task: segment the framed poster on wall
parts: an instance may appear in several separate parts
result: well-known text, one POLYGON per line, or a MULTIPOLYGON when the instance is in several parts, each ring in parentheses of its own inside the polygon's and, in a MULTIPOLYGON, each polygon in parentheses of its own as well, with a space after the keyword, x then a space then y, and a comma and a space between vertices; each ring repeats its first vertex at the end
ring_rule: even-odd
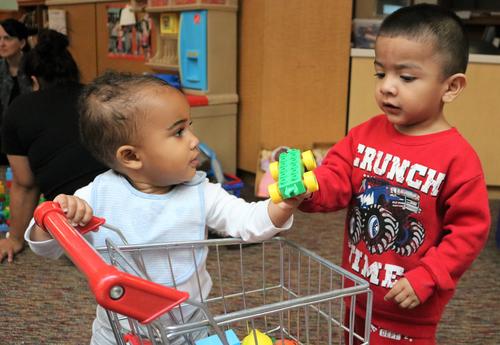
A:
POLYGON ((120 59, 145 60, 149 59, 151 55, 151 35, 153 23, 148 13, 142 12, 134 12, 129 5, 113 4, 107 6, 108 49, 108 57, 120 59))

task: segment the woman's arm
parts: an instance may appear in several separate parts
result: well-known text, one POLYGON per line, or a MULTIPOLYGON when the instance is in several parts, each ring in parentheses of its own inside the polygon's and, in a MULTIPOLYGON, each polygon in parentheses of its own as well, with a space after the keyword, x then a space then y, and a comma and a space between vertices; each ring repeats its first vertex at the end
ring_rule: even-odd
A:
POLYGON ((5 239, 0 240, 0 262, 7 258, 9 262, 12 262, 15 255, 22 250, 24 242, 24 234, 39 200, 40 193, 38 188, 35 183, 34 176, 26 156, 8 155, 8 159, 13 173, 13 178, 12 185, 10 189, 10 220, 9 237, 5 239))

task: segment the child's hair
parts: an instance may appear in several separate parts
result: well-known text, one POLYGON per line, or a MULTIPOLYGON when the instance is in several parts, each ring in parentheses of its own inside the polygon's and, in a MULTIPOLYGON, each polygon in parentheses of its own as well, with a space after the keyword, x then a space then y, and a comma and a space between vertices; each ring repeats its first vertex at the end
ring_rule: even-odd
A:
POLYGON ((36 76, 43 88, 47 85, 61 84, 68 82, 79 82, 80 74, 76 63, 68 49, 69 43, 67 36, 51 29, 43 29, 39 31, 35 47, 24 56, 22 66, 24 73, 28 76, 36 76))
POLYGON ((138 75, 108 71, 85 87, 79 99, 80 117, 79 122, 81 139, 83 144, 95 158, 110 168, 116 168, 115 164, 116 160, 115 153, 120 146, 133 143, 137 139, 138 128, 147 110, 143 108, 144 91, 148 86, 170 88, 163 80, 150 75, 138 75))
POLYGON ((391 37, 395 37, 399 36, 412 40, 429 42, 433 44, 434 48, 443 58, 443 76, 446 78, 456 73, 465 73, 467 67, 469 51, 467 35, 463 25, 459 18, 455 13, 437 5, 422 4, 412 6, 404 7, 394 12, 385 19, 382 23, 379 31, 378 36, 391 37))

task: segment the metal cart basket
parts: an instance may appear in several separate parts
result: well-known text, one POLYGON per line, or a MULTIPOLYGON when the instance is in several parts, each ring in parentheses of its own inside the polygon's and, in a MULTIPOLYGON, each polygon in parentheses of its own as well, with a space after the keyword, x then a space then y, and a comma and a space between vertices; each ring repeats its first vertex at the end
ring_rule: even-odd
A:
POLYGON ((113 227, 105 224, 103 219, 96 218, 84 228, 72 228, 57 204, 46 201, 35 212, 35 220, 57 240, 80 271, 84 273, 98 304, 105 308, 118 345, 152 344, 235 345, 241 342, 233 336, 243 340, 242 345, 295 344, 330 345, 336 344, 365 345, 369 344, 372 295, 368 283, 310 251, 286 239, 278 237, 248 246, 239 239, 224 239, 140 245, 116 244, 108 241, 106 247, 94 250, 81 235, 100 226, 116 231, 113 227), (165 272, 173 277, 173 288, 150 282, 143 258, 153 251, 161 254, 168 263, 178 250, 192 257, 195 265, 198 253, 209 253, 205 264, 213 282, 209 295, 203 296, 200 278, 196 276, 200 299, 190 299, 187 293, 177 290, 174 273, 165 272), (361 332, 356 331, 354 310, 359 303, 364 305, 366 323, 361 332), (263 339, 255 329, 269 336, 263 339))

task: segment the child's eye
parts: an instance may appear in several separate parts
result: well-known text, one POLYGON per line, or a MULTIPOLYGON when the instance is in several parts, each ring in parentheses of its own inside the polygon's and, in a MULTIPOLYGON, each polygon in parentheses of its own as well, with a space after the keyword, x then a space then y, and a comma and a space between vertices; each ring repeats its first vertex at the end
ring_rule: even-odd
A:
POLYGON ((175 136, 181 137, 185 132, 186 130, 191 128, 192 124, 192 121, 190 121, 187 125, 180 128, 179 129, 179 130, 175 132, 175 136))
POLYGON ((179 136, 178 137, 182 136, 185 130, 185 127, 181 128, 175 133, 175 136, 179 136))
POLYGON ((410 82, 415 80, 416 78, 417 77, 403 75, 399 77, 401 78, 401 79, 406 82, 410 82))
POLYGON ((375 73, 374 76, 378 79, 383 79, 385 77, 385 73, 379 72, 375 73))

